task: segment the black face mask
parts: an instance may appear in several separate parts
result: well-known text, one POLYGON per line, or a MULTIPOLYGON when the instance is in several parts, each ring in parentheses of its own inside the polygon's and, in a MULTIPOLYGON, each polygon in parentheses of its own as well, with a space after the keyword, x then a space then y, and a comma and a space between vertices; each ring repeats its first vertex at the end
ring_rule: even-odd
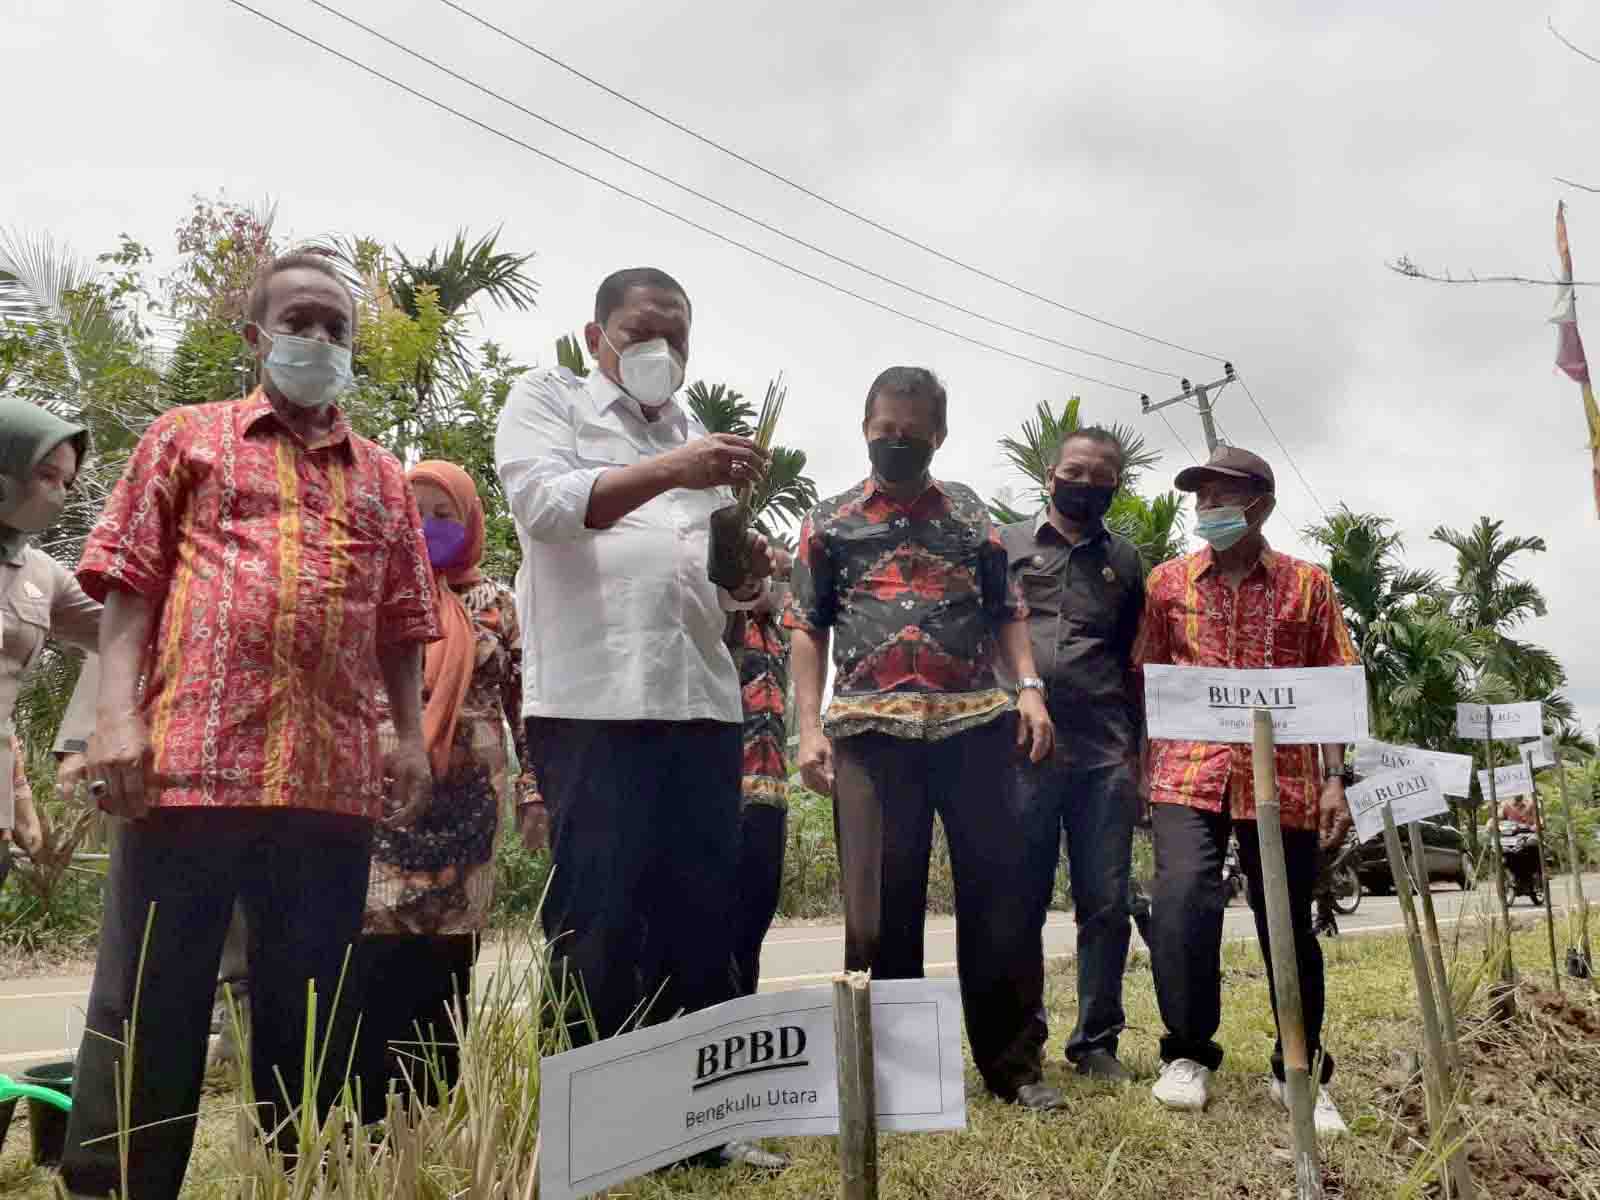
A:
POLYGON ((1058 478, 1053 485, 1052 500, 1058 512, 1067 519, 1076 523, 1090 523, 1102 520, 1111 505, 1117 487, 1065 481, 1058 478))
POLYGON ((916 480, 926 473, 934 452, 933 442, 922 439, 881 437, 868 442, 869 456, 874 473, 886 483, 897 484, 916 480))

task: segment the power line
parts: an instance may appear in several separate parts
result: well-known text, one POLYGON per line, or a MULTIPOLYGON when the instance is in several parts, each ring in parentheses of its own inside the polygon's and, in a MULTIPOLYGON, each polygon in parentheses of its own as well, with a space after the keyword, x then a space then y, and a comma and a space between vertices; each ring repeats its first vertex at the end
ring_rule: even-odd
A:
POLYGON ((1278 434, 1263 408, 1257 401, 1244 378, 1240 375, 1239 380, 1252 404, 1266 428, 1283 454, 1314 504, 1325 518, 1328 514, 1328 510, 1322 503, 1299 466, 1278 434))
POLYGON ((1073 352, 1132 369, 1174 379, 1182 378, 1178 373, 1105 354, 1003 321, 900 281, 826 249, 670 177, 567 126, 537 112, 389 36, 321 0, 308 0, 312 5, 446 75, 610 157, 710 205, 825 258, 918 297, 993 326, 1073 352))
POLYGON ((1142 395, 1137 389, 1077 372, 984 341, 904 311, 812 273, 630 191, 617 184, 536 147, 507 132, 463 112, 250 6, 242 0, 225 0, 232 5, 434 107, 662 215, 810 281, 879 310, 985 350, 1062 375, 1132 395, 1142 395))
POLYGON ((1157 412, 1161 419, 1178 443, 1194 462, 1198 464, 1199 460, 1189 446, 1169 420, 1164 412, 1157 412))
POLYGON ((596 79, 452 0, 439 0, 442 4, 564 71, 699 142, 840 213, 954 266, 1027 297, 1100 325, 1164 347, 1218 362, 1224 361, 1222 356, 1204 352, 1142 332, 1065 304, 948 254, 827 197, 800 183, 765 166, 596 79))

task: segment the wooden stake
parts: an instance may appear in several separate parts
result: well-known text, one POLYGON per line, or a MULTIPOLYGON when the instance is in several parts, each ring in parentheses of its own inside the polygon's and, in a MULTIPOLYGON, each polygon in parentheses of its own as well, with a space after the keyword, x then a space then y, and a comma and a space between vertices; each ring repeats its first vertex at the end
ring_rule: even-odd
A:
MULTIPOLYGON (((1416 877, 1407 867, 1390 805, 1384 804, 1383 811, 1385 845, 1402 914, 1423 1023, 1425 1050, 1425 1085, 1431 1130, 1447 1145, 1456 1146, 1446 1161, 1446 1173, 1458 1196, 1469 1197, 1475 1195, 1454 1115, 1454 1080, 1442 1037, 1439 1013, 1420 928, 1411 893, 1416 877)), ((1421 879, 1426 879, 1425 861, 1419 854, 1420 837, 1413 841, 1413 862, 1421 879)))
POLYGON ((1453 989, 1443 956, 1426 864, 1425 849, 1418 824, 1413 822, 1408 827, 1413 864, 1420 864, 1417 874, 1422 881, 1419 891, 1422 909, 1427 950, 1432 964, 1439 1004, 1447 1067, 1452 1071, 1459 1069, 1458 1035, 1453 1007, 1453 989))
MULTIPOLYGON (((1532 793, 1539 868, 1547 932, 1548 945, 1553 984, 1557 993, 1561 992, 1561 975, 1558 961, 1549 878, 1546 868, 1542 808, 1536 784, 1532 793)), ((1531 779, 1533 775, 1530 759, 1529 772, 1531 779)))
POLYGON ((1571 894, 1571 908, 1575 911, 1579 927, 1578 949, 1592 986, 1595 982, 1595 964, 1590 943, 1587 901, 1584 894, 1582 880, 1582 867, 1575 830, 1575 817, 1568 792, 1564 758, 1557 752, 1558 775, 1563 806, 1566 816, 1566 835, 1569 853, 1569 890, 1571 894))
POLYGON ((1484 751, 1488 786, 1489 822, 1493 852, 1497 898, 1500 910, 1502 939, 1499 986, 1491 988, 1494 1015, 1500 1020, 1509 1020, 1515 1012, 1515 967, 1512 956, 1512 935, 1507 894, 1507 883, 1499 828, 1500 824, 1495 776, 1492 731, 1492 706, 1485 705, 1485 728, 1484 751))
POLYGON ((839 1148, 841 1172, 840 1200, 878 1200, 875 1082, 870 983, 869 973, 851 972, 834 977, 834 1014, 837 1056, 837 1077, 840 1123, 839 1148))
POLYGON ((1279 1036, 1283 1047, 1285 1090, 1289 1106, 1294 1153, 1296 1187, 1299 1200, 1320 1200, 1324 1197, 1314 1122, 1314 1098, 1289 896, 1275 765, 1275 749, 1271 713, 1259 708, 1254 712, 1253 763, 1259 852, 1268 925, 1279 1036))

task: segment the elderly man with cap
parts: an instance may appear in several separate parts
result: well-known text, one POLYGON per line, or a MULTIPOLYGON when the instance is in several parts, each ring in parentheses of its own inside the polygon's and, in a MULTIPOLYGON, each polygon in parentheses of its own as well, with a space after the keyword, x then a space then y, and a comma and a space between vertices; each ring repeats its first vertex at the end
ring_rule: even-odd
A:
MULTIPOLYGON (((1331 578, 1324 569, 1271 549, 1261 533, 1275 506, 1273 472, 1263 459, 1238 447, 1221 446, 1206 464, 1181 471, 1175 485, 1196 496, 1196 534, 1208 544, 1203 550, 1158 566, 1150 578, 1133 663, 1258 670, 1351 665, 1358 662, 1331 578)), ((1214 1039, 1221 1017, 1220 951, 1225 901, 1220 871, 1230 831, 1236 836, 1263 957, 1271 970, 1249 746, 1152 740, 1145 765, 1150 794, 1156 865, 1152 896, 1152 961, 1160 1010, 1167 1031, 1160 1045, 1163 1068, 1153 1094, 1166 1107, 1199 1111, 1205 1107, 1224 1052, 1214 1039)), ((1320 1052, 1325 996, 1322 955, 1312 928, 1312 903, 1321 847, 1336 845, 1349 827, 1343 745, 1279 747, 1277 767, 1292 922, 1308 1044, 1314 1057, 1320 1052)), ((1346 1129, 1326 1086, 1320 1088, 1314 1117, 1319 1134, 1335 1137, 1346 1129)), ((1282 1041, 1272 1053, 1271 1095, 1284 1104, 1282 1041)), ((1321 1081, 1325 1085, 1333 1071, 1333 1058, 1321 1055, 1321 1081)))

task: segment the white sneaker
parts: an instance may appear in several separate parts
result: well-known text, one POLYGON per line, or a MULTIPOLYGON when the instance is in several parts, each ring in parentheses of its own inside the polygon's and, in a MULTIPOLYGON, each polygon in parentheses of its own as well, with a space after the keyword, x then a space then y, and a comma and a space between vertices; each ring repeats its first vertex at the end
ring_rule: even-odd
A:
POLYGON ((1153 1097, 1165 1107, 1182 1111, 1203 1111, 1211 1098, 1212 1071, 1194 1060, 1180 1058, 1164 1064, 1159 1078, 1152 1088, 1153 1097))
MULTIPOLYGON (((1322 1086, 1318 1090, 1314 1111, 1314 1127, 1319 1137, 1327 1139, 1338 1138, 1348 1133, 1348 1127, 1326 1087, 1322 1086)), ((1289 1106, 1284 1083, 1273 1076, 1270 1081, 1270 1091, 1275 1102, 1287 1112, 1289 1106)))

